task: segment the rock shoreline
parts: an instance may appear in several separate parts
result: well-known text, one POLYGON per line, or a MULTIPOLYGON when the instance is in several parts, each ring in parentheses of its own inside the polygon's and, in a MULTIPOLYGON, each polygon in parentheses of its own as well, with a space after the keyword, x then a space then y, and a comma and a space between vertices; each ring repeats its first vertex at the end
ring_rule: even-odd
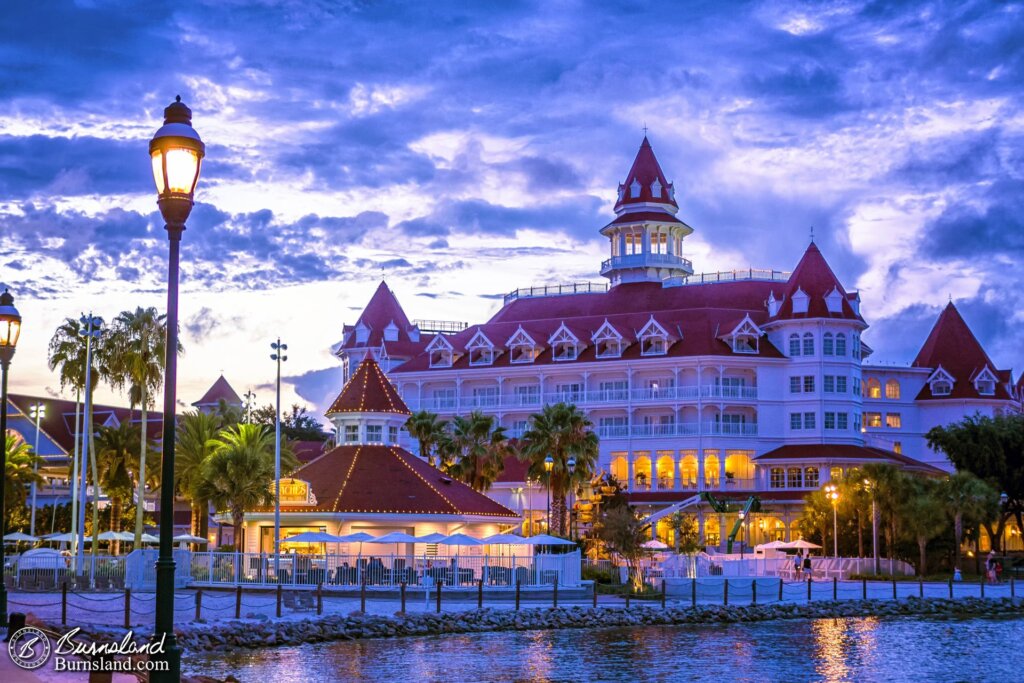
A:
MULTIPOLYGON (((997 616, 1024 616, 1024 598, 962 598, 953 600, 936 598, 909 598, 901 601, 880 600, 717 606, 660 605, 625 607, 590 607, 528 608, 517 611, 488 608, 456 612, 396 614, 392 616, 367 615, 356 611, 348 615, 328 615, 298 621, 242 620, 189 625, 177 630, 179 647, 194 653, 239 648, 250 649, 344 640, 508 631, 626 627, 634 626, 732 623, 776 620, 884 616, 984 617, 997 616)), ((116 634, 109 630, 89 629, 92 635, 106 639, 116 634)))

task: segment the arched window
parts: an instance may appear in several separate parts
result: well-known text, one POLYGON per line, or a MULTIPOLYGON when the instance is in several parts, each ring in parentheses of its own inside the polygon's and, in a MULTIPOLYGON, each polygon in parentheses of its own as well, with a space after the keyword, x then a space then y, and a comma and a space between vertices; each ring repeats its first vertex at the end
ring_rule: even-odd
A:
POLYGON ((846 337, 844 333, 837 333, 835 340, 835 356, 846 356, 846 337))
POLYGON ((876 378, 869 378, 864 385, 864 395, 866 398, 877 399, 881 398, 881 386, 880 381, 876 378))
POLYGON ((885 385, 885 395, 886 399, 894 400, 900 398, 900 383, 895 379, 888 379, 885 385))
POLYGON ((781 467, 775 467, 770 469, 770 488, 777 489, 785 488, 785 470, 781 467))
POLYGON ((804 471, 804 486, 808 488, 817 488, 819 484, 819 471, 817 467, 807 467, 804 471))
POLYGON ((797 467, 787 469, 787 488, 801 488, 802 486, 801 468, 797 467))
POLYGON ((802 354, 806 356, 809 355, 814 355, 814 339, 812 333, 808 332, 803 335, 802 354))
POLYGON ((833 334, 829 332, 826 332, 823 337, 823 355, 830 356, 834 355, 834 341, 833 334))
POLYGON ((791 334, 789 338, 789 356, 799 356, 801 347, 799 335, 795 334, 791 334))

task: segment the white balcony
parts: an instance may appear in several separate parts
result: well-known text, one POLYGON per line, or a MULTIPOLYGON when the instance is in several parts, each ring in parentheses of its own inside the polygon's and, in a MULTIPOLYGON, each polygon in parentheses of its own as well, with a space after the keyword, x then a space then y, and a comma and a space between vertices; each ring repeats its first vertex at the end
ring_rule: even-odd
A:
POLYGON ((600 272, 602 276, 614 269, 629 268, 663 267, 680 269, 685 271, 689 274, 693 273, 692 263, 689 259, 673 254, 642 253, 612 257, 602 262, 600 272))

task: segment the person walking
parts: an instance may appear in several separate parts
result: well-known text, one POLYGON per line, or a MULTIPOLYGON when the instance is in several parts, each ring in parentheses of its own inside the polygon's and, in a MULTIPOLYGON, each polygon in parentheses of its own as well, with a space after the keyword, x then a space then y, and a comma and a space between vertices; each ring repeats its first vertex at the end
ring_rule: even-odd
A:
POLYGON ((986 559, 985 566, 987 584, 996 584, 996 565, 995 552, 991 550, 986 559))

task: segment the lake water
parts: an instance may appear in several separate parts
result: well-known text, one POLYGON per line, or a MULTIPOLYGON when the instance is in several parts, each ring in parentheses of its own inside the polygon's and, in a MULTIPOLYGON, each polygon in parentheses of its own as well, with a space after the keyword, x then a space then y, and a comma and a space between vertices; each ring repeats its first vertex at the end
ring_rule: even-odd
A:
POLYGON ((186 659, 185 670, 221 677, 232 674, 244 682, 271 683, 298 681, 369 681, 466 683, 480 681, 702 681, 712 683, 739 681, 1024 681, 1024 619, 847 618, 696 626, 657 626, 623 629, 531 631, 335 642, 186 659))

